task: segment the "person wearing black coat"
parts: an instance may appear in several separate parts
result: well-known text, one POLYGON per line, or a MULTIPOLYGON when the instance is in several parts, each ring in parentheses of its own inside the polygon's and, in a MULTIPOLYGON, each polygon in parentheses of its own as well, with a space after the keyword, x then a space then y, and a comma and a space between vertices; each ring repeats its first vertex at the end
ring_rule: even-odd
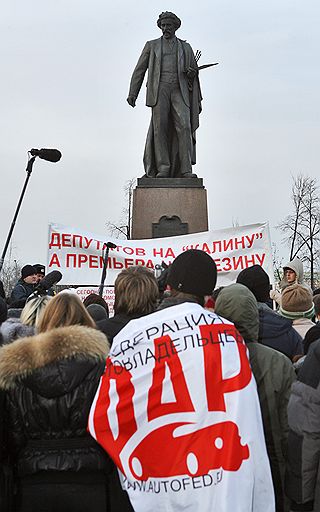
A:
MULTIPOLYGON (((1 330, 1 324, 7 320, 8 313, 7 306, 5 301, 1 296, 0 299, 0 328, 1 330)), ((0 347, 3 343, 3 337, 1 331, 0 329, 0 331, 0 347)))
POLYGON ((3 283, 0 279, 0 297, 5 300, 6 298, 4 288, 3 283))
POLYGON ((288 449, 286 469, 286 494, 291 500, 291 512, 319 512, 320 508, 320 340, 312 342, 304 362, 298 373, 297 380, 292 387, 288 408, 289 433, 288 440, 288 449))
POLYGON ((18 490, 15 507, 16 512, 86 512, 94 508, 94 512, 105 512, 109 511, 107 483, 112 464, 111 460, 87 432, 89 410, 102 374, 109 349, 105 336, 95 328, 92 320, 76 296, 66 293, 60 293, 47 306, 39 326, 40 333, 35 336, 20 339, 0 348, 0 391, 5 392, 5 429, 7 438, 7 450, 11 453, 18 490))
POLYGON ((10 303, 12 307, 19 308, 23 308, 25 305, 27 299, 35 290, 37 282, 37 272, 35 268, 31 265, 25 265, 21 270, 21 277, 16 284, 13 289, 11 293, 10 303))

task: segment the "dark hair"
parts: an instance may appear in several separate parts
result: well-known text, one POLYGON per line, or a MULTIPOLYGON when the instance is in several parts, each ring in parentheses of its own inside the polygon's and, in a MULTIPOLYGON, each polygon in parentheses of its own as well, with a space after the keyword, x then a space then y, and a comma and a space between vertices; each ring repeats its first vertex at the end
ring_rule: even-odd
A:
POLYGON ((91 293, 83 300, 83 305, 87 308, 89 305, 96 304, 100 305, 104 308, 106 312, 108 317, 109 317, 109 310, 108 305, 104 299, 99 295, 95 293, 91 293))
POLYGON ((121 272, 117 277, 115 283, 115 298, 114 309, 115 313, 136 314, 146 315, 154 311, 155 309, 159 294, 159 291, 156 279, 151 271, 142 266, 133 266, 121 272))

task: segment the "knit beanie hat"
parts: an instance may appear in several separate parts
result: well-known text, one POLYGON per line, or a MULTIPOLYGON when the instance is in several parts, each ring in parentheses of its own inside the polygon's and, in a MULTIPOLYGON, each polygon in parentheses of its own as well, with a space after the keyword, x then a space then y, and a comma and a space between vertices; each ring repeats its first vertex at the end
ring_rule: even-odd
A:
POLYGON ((265 302, 269 299, 270 283, 269 276, 260 265, 254 265, 241 271, 238 276, 236 282, 244 285, 253 293, 255 297, 258 302, 265 302))
POLYGON ((280 314, 285 317, 293 320, 299 318, 309 318, 311 319, 314 315, 314 305, 312 300, 312 296, 308 288, 302 285, 298 284, 294 284, 286 287, 283 291, 281 297, 281 305, 279 311, 280 314))
POLYGON ((37 274, 37 272, 34 266, 30 265, 26 265, 22 268, 21 273, 22 279, 24 279, 29 276, 37 274))
POLYGON ((215 262, 208 254, 200 250, 192 249, 184 252, 177 256, 170 267, 167 280, 167 283, 175 290, 194 295, 198 297, 203 297, 211 294, 215 287, 217 276, 217 271, 215 262))
POLYGON ((95 322, 102 320, 104 320, 108 318, 106 310, 102 305, 98 304, 90 304, 86 309, 95 322))

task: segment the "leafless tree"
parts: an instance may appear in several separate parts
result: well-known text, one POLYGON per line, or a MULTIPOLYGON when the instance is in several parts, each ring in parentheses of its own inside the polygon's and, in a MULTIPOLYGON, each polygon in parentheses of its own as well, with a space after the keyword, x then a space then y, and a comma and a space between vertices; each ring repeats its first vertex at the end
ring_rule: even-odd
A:
POLYGON ((108 220, 106 224, 108 230, 113 237, 118 238, 122 238, 131 239, 132 210, 132 202, 133 190, 136 183, 136 179, 134 178, 127 181, 124 188, 125 193, 126 205, 123 209, 121 217, 119 222, 115 223, 108 220))
POLYGON ((319 189, 316 179, 300 174, 295 178, 293 177, 292 193, 293 209, 293 213, 289 214, 278 226, 285 236, 284 241, 290 245, 290 261, 297 256, 303 261, 307 263, 308 269, 310 272, 310 283, 312 288, 314 287, 315 277, 315 264, 319 257, 320 227, 320 206, 319 189))
POLYGON ((281 280, 281 273, 280 273, 283 266, 283 259, 279 254, 278 248, 277 247, 275 243, 273 243, 272 246, 272 253, 273 265, 275 282, 280 282, 281 280))
POLYGON ((16 260, 7 259, 4 263, 2 268, 1 275, 1 280, 2 280, 6 297, 10 297, 11 292, 18 280, 21 276, 21 267, 20 263, 16 260))

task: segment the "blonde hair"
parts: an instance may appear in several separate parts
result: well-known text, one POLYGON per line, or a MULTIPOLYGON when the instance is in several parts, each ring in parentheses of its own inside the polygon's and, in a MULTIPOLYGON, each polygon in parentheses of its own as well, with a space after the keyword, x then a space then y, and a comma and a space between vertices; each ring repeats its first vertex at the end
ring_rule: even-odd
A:
POLYGON ((151 271, 144 267, 140 266, 135 266, 122 271, 118 276, 115 282, 115 300, 114 307, 115 313, 136 314, 145 315, 154 312, 159 295, 159 289, 156 279, 151 271))
POLYGON ((38 327, 38 332, 44 332, 59 327, 75 325, 81 325, 93 328, 97 327, 96 326, 93 320, 77 295, 66 292, 61 292, 54 297, 47 306, 40 320, 38 327))
POLYGON ((38 327, 39 322, 42 315, 46 306, 51 299, 51 297, 47 296, 40 296, 29 300, 25 305, 21 313, 20 319, 22 323, 29 326, 33 326, 38 327))

